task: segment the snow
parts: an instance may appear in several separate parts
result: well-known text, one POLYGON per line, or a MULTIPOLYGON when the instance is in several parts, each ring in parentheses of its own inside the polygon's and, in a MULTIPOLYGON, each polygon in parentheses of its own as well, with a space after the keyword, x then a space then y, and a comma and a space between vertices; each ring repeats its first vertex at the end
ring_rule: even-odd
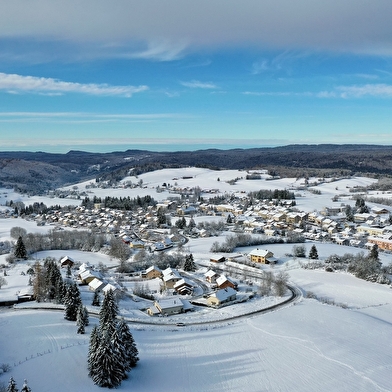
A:
MULTIPOLYGON (((282 300, 274 297, 253 300, 217 309, 205 308, 186 314, 161 318, 152 318, 138 310, 150 302, 123 301, 119 308, 130 321, 130 326, 138 348, 140 361, 118 389, 137 391, 278 391, 309 392, 330 390, 337 391, 390 391, 392 366, 392 291, 390 287, 360 280, 349 274, 300 269, 299 260, 289 257, 293 245, 274 244, 268 247, 280 261, 275 267, 264 267, 277 271, 281 269, 289 274, 291 283, 300 288, 304 296, 292 304, 271 312, 230 320, 226 318, 240 315, 282 300), (311 292, 317 299, 305 297, 311 292), (177 326, 178 322, 186 323, 185 327, 177 326), (154 324, 142 324, 149 321, 154 324)), ((20 389, 25 378, 33 392, 65 391, 102 392, 87 376, 87 357, 89 334, 98 321, 93 315, 84 335, 77 334, 75 323, 64 320, 63 311, 28 308, 32 304, 28 303, 18 308, 0 308, 0 364, 10 364, 11 370, 0 375, 0 384, 7 384, 12 375, 20 389)), ((140 177, 147 186, 146 192, 165 182, 186 184, 203 188, 218 188, 222 191, 251 187, 271 189, 288 187, 296 179, 239 181, 233 187, 223 181, 245 176, 246 172, 228 171, 215 172, 204 169, 187 168, 147 173, 140 177), (184 176, 195 176, 195 179, 180 179, 184 176)), ((346 192, 346 186, 370 184, 372 179, 356 178, 321 185, 322 195, 305 194, 296 199, 298 208, 318 209, 334 203, 330 199, 338 192, 346 192)), ((71 256, 77 263, 116 265, 116 261, 103 254, 74 251, 49 251, 37 253, 34 258, 71 256)), ((0 299, 11 296, 26 285, 27 275, 21 275, 34 260, 28 260, 7 271, 7 285, 0 289, 0 299)), ((198 272, 202 278, 209 265, 209 250, 212 243, 223 238, 191 239, 187 246, 194 256, 195 261, 204 265, 198 272)), ((27 230, 43 232, 51 227, 39 227, 32 223, 17 219, 0 219, 0 241, 10 240, 9 229, 19 225, 27 230)), ((320 243, 316 246, 321 260, 331 254, 357 253, 360 249, 320 243)), ((82 299, 91 311, 92 293, 83 287, 82 299)), ((382 262, 389 265, 392 256, 381 252, 382 262)), ((56 199, 49 199, 44 204, 58 204, 56 199)), ((251 248, 236 249, 240 253, 250 252, 251 248)), ((5 264, 5 255, 1 255, 0 264, 5 264)))

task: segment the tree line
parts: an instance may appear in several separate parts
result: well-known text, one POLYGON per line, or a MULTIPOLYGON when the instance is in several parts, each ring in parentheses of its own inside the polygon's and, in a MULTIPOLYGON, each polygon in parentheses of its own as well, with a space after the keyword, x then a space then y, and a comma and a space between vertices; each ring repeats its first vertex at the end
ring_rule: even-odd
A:
POLYGON ((47 250, 52 250, 61 249, 59 250, 76 249, 86 251, 99 251, 105 243, 107 239, 105 234, 100 234, 85 230, 78 231, 60 230, 50 230, 47 234, 39 233, 27 233, 25 229, 16 227, 11 229, 11 237, 13 232, 18 233, 18 239, 14 253, 7 256, 7 261, 13 263, 18 258, 25 258, 29 255, 36 252, 47 250), (22 242, 26 252, 26 256, 19 257, 22 246, 19 242, 22 242))
POLYGON ((124 197, 113 197, 107 196, 103 198, 95 196, 91 200, 89 197, 85 197, 82 201, 81 205, 89 209, 93 209, 95 204, 102 204, 104 208, 108 208, 122 210, 128 210, 133 211, 140 207, 145 208, 149 206, 156 206, 156 201, 149 195, 147 195, 142 197, 138 196, 136 198, 124 197))

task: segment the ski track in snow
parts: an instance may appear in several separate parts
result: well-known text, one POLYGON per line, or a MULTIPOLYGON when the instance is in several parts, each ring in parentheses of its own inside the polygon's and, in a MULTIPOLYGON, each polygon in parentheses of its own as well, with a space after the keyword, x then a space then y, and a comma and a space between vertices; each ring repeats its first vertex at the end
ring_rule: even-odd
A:
POLYGON ((292 336, 277 334, 270 332, 266 331, 266 330, 256 326, 251 319, 247 320, 248 325, 255 329, 260 331, 265 334, 277 338, 282 339, 290 343, 299 344, 304 350, 304 348, 311 351, 319 356, 323 359, 335 363, 348 369, 354 374, 358 376, 368 383, 372 384, 377 391, 384 392, 390 392, 390 389, 385 389, 380 386, 373 380, 367 376, 362 372, 357 370, 352 366, 346 363, 334 358, 328 356, 324 354, 321 350, 313 341, 292 336))

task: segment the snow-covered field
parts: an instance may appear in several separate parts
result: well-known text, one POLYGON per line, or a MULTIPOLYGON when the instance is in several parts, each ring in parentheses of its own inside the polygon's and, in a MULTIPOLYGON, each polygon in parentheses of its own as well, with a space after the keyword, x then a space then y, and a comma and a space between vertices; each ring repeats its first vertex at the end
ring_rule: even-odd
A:
MULTIPOLYGON (((138 366, 130 372, 130 377, 117 389, 137 391, 292 391, 392 391, 392 292, 391 287, 362 281, 348 274, 300 269, 298 261, 287 256, 292 245, 275 245, 270 248, 281 261, 273 270, 282 269, 289 273, 291 282, 301 288, 304 294, 311 292, 318 298, 327 298, 338 305, 327 305, 317 300, 304 297, 294 304, 272 312, 230 321, 178 327, 177 326, 130 324, 140 355, 138 366)), ((64 320, 62 311, 0 308, 0 363, 10 363, 10 371, 0 375, 0 383, 7 384, 11 374, 21 389, 25 377, 33 392, 66 391, 92 392, 102 389, 94 385, 87 375, 87 354, 89 333, 97 320, 91 316, 85 335, 77 335, 75 323, 64 320)), ((250 191, 245 186, 270 189, 289 187, 295 179, 271 181, 238 181, 237 185, 231 186, 223 181, 239 177, 241 172, 213 172, 202 169, 194 169, 196 178, 191 180, 177 180, 186 182, 189 186, 212 187, 225 191, 236 189, 250 191)), ((304 194, 296 200, 300 209, 313 210, 332 205, 332 196, 345 192, 349 181, 362 185, 370 183, 370 179, 361 178, 322 185, 322 195, 304 194)), ((59 257, 68 254, 81 262, 112 264, 116 262, 104 255, 81 252, 55 251, 37 255, 40 259, 47 256, 59 257)), ((163 182, 189 175, 190 168, 182 172, 150 173, 140 176, 147 187, 144 191, 155 192, 154 188, 163 182)), ((23 226, 29 231, 48 230, 18 219, 1 219, 0 224, 0 241, 9 240, 10 227, 23 226)), ((9 284, 0 289, 0 296, 10 295, 26 283, 19 270, 24 266, 17 266, 6 278, 9 284)), ((204 261, 215 238, 193 240, 187 245, 197 261, 204 261)), ((357 253, 359 249, 326 244, 316 244, 321 260, 333 253, 357 253)), ((246 306, 249 310, 263 303, 251 302, 211 311, 223 315, 241 313, 246 306)), ((176 320, 190 322, 189 317, 199 321, 212 318, 195 314, 179 315, 176 320)), ((391 255, 382 254, 382 261, 387 264, 392 261, 391 255)), ((83 298, 89 306, 90 294, 84 292, 83 298)), ((57 204, 56 200, 43 201, 46 205, 57 204)), ((4 262, 5 256, 0 256, 0 265, 4 262)), ((138 312, 130 311, 131 318, 138 312)), ((251 249, 238 249, 240 253, 251 249)))

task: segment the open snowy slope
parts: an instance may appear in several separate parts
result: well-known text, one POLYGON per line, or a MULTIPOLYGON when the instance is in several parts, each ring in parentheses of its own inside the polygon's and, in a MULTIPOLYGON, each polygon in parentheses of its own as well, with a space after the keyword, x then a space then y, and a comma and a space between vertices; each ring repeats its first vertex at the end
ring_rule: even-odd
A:
MULTIPOLYGON (((377 312, 378 317, 359 310, 347 310, 335 306, 323 305, 314 300, 306 299, 299 304, 282 310, 221 326, 159 328, 155 327, 132 330, 140 352, 140 363, 130 374, 130 378, 122 383, 118 390, 149 391, 309 391, 389 391, 392 359, 392 346, 390 337, 391 319, 383 319, 382 314, 392 314, 392 304, 382 305, 383 312, 377 312)), ((74 323, 65 321, 61 312, 31 311, 1 312, 0 361, 12 364, 10 373, 1 376, 0 381, 11 375, 20 383, 26 377, 32 390, 43 392, 55 391, 97 391, 102 389, 95 386, 87 376, 86 364, 88 345, 86 344, 88 335, 77 335, 74 323)))

